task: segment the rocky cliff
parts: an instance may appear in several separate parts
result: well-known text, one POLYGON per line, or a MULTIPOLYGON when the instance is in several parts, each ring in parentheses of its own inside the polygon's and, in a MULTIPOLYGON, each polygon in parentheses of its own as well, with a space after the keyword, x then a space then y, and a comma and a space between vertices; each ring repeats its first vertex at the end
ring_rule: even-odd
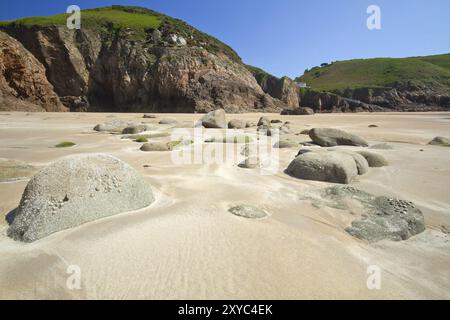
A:
POLYGON ((298 107, 300 102, 299 89, 296 83, 291 79, 287 77, 278 78, 270 74, 259 68, 252 66, 246 66, 252 73, 259 84, 264 91, 273 97, 280 100, 286 104, 288 108, 292 108, 293 109, 298 107))
POLYGON ((409 111, 450 110, 450 54, 430 56, 405 58, 390 58, 360 59, 344 61, 337 61, 329 64, 325 63, 306 71, 297 81, 306 82, 317 96, 324 92, 331 92, 347 99, 356 100, 369 105, 375 105, 386 110, 409 111))
POLYGON ((98 111, 137 112, 143 111, 166 112, 206 112, 218 108, 222 108, 229 112, 259 111, 276 112, 285 107, 284 103, 264 92, 253 76, 233 50, 216 39, 201 32, 179 20, 168 17, 147 9, 131 7, 114 6, 106 8, 82 11, 82 28, 78 30, 69 30, 65 25, 65 15, 39 20, 29 20, 25 19, 1 24, 0 28, 19 41, 45 68, 46 75, 63 104, 73 111, 98 111), (131 17, 133 24, 129 23, 131 17))
POLYGON ((48 81, 45 74, 45 69, 43 65, 15 39, 0 31, 0 110, 29 111, 65 111, 67 110, 61 103, 52 86, 48 81))

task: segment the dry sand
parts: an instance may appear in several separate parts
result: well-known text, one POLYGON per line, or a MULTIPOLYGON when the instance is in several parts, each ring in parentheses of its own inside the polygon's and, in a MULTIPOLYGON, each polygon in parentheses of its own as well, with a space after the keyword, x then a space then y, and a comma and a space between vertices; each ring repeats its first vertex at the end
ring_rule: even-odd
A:
MULTIPOLYGON (((172 163, 170 153, 145 153, 138 150, 141 144, 128 140, 121 140, 119 136, 91 131, 95 124, 114 119, 134 120, 157 124, 158 119, 142 119, 142 114, 12 113, 2 112, 0 116, 0 158, 22 161, 35 166, 43 166, 60 157, 75 153, 102 152, 111 154, 129 163, 142 173, 153 187, 157 201, 149 208, 100 220, 58 233, 31 244, 17 243, 6 236, 7 223, 2 218, 0 222, 0 298, 41 299, 69 298, 80 299, 317 299, 385 299, 450 298, 450 236, 441 230, 450 227, 450 148, 426 145, 435 136, 450 136, 450 113, 358 114, 333 114, 310 116, 292 116, 266 115, 272 118, 290 122, 294 133, 313 127, 336 127, 360 135, 373 144, 386 142, 393 146, 394 150, 376 150, 387 158, 391 165, 383 168, 371 168, 370 172, 352 182, 352 186, 379 195, 390 195, 415 202, 425 215, 428 231, 403 242, 382 241, 373 245, 351 237, 344 230, 354 218, 349 212, 328 208, 317 209, 302 197, 330 184, 295 179, 282 173, 299 149, 280 149, 280 167, 276 175, 261 175, 258 170, 246 170, 229 163, 220 165, 177 165, 172 163), (270 213, 270 217, 263 220, 250 220, 232 215, 226 209, 238 204, 256 205, 270 213), (381 290, 368 290, 367 285, 367 267, 374 264, 381 268, 381 290), (78 265, 81 271, 81 290, 69 290, 66 285, 69 265, 78 265), (62 141, 77 142, 76 147, 59 149, 52 146, 62 141), (377 124, 379 128, 367 128, 371 124, 377 124)), ((27 181, 23 180, 0 183, 0 211, 4 215, 17 206, 27 181)), ((237 118, 257 121, 261 114, 228 115, 228 119, 237 118)), ((157 115, 174 117, 181 121, 195 121, 200 115, 157 115)), ((308 136, 291 134, 289 138, 308 142, 308 136)))

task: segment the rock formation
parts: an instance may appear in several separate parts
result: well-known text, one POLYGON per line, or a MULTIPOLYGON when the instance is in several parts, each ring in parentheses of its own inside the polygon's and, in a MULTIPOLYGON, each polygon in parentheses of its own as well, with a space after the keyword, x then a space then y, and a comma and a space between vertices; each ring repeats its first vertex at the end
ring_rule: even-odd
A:
POLYGON ((346 230, 349 234, 360 239, 372 242, 380 241, 385 239, 396 241, 406 240, 425 231, 425 225, 423 213, 410 201, 395 198, 386 196, 376 196, 354 188, 350 186, 333 186, 321 190, 318 198, 311 199, 316 207, 326 206, 342 210, 349 210, 354 215, 360 216, 362 218, 354 220, 346 230))
POLYGON ((341 145, 359 146, 368 147, 368 143, 362 138, 353 134, 351 134, 341 130, 332 128, 314 128, 309 131, 309 135, 313 142, 321 146, 325 147, 329 147, 341 145))
POLYGON ((286 173, 299 179, 320 181, 347 184, 351 182, 358 174, 358 169, 355 161, 353 157, 347 154, 340 152, 332 152, 322 151, 320 152, 308 152, 298 155, 290 164, 286 170, 286 173))
POLYGON ((53 90, 53 86, 47 80, 44 67, 31 53, 26 50, 20 42, 0 31, 0 110, 27 111, 67 111, 53 90))
POLYGON ((150 186, 140 174, 129 165, 114 157, 103 154, 84 154, 66 157, 52 164, 40 171, 29 181, 23 194, 19 207, 15 210, 11 224, 7 232, 9 236, 17 240, 31 242, 40 239, 53 233, 80 225, 87 222, 124 212, 140 209, 149 205, 155 200, 150 186))
MULTIPOLYGON (((16 39, 40 61, 45 68, 48 80, 63 103, 73 111, 154 112, 207 112, 221 107, 229 112, 260 111, 276 112, 281 110, 285 104, 265 93, 234 51, 216 39, 209 36, 180 21, 143 8, 113 6, 113 10, 119 10, 129 13, 144 13, 160 20, 158 29, 150 27, 143 30, 130 27, 126 28, 106 22, 100 25, 91 25, 97 21, 85 21, 84 27, 78 30, 68 30, 65 24, 57 25, 36 24, 31 26, 13 22, 1 26, 0 28, 16 39)), ((93 11, 101 13, 102 8, 93 11)))

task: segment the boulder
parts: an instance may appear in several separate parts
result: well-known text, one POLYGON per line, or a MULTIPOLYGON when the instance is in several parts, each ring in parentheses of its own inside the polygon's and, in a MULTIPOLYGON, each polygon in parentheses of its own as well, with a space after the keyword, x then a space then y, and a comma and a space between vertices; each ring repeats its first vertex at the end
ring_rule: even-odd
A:
POLYGON ((176 119, 172 118, 162 118, 159 122, 159 124, 166 125, 171 125, 176 124, 179 122, 176 119))
POLYGON ((253 206, 247 205, 239 205, 229 209, 228 211, 234 215, 250 219, 262 219, 268 217, 268 213, 263 210, 253 206))
POLYGON ((150 114, 145 114, 144 113, 143 118, 149 119, 153 119, 157 118, 156 115, 150 114))
POLYGON ((357 238, 371 242, 375 242, 386 239, 396 241, 406 240, 425 231, 425 225, 423 213, 410 201, 384 196, 376 196, 354 188, 350 186, 334 186, 321 190, 319 198, 314 203, 319 206, 323 205, 338 209, 351 211, 353 214, 361 216, 361 219, 353 221, 350 227, 345 229, 349 234, 357 238))
POLYGON ((430 140, 429 145, 434 145, 441 146, 450 147, 450 139, 443 137, 435 137, 431 142, 430 140))
POLYGON ((358 175, 358 170, 354 158, 347 154, 340 152, 306 152, 296 157, 290 164, 286 170, 286 173, 297 178, 308 180, 311 180, 346 184, 351 182, 353 178, 358 175))
POLYGON ((387 160, 381 155, 380 154, 367 151, 358 151, 358 153, 362 155, 367 161, 369 165, 369 167, 381 167, 388 166, 389 164, 387 160))
POLYGON ((270 123, 275 124, 284 123, 282 121, 278 119, 273 119, 275 120, 271 120, 270 123))
POLYGON ((247 127, 247 122, 242 120, 236 119, 232 119, 234 120, 229 121, 228 126, 229 129, 243 129, 247 127))
POLYGON ((134 126, 129 126, 125 128, 122 130, 122 134, 138 134, 147 130, 147 126, 145 125, 132 125, 134 126))
POLYGON ((146 152, 150 152, 154 151, 161 152, 171 151, 173 149, 173 145, 169 143, 159 142, 149 142, 151 143, 146 143, 141 146, 140 150, 146 152))
POLYGON ((249 128, 257 126, 256 125, 254 122, 250 121, 248 122, 246 122, 246 128, 249 128))
POLYGON ((294 148, 299 147, 299 144, 296 142, 291 140, 285 139, 283 139, 274 144, 274 148, 281 148, 279 149, 286 148, 294 148))
POLYGON ((260 166, 260 161, 258 157, 254 156, 248 156, 244 161, 239 164, 238 163, 238 167, 245 169, 252 169, 259 168, 260 166))
POLYGON ((297 114, 300 115, 314 115, 315 113, 313 109, 311 108, 305 107, 301 107, 297 109, 297 114))
POLYGON ((202 124, 205 128, 217 128, 226 129, 227 127, 226 114, 224 110, 222 109, 217 109, 217 110, 210 112, 204 116, 200 120, 202 124))
POLYGON ((314 128, 309 131, 309 135, 313 142, 319 145, 324 147, 328 147, 342 145, 359 146, 368 147, 368 143, 362 138, 353 134, 351 134, 341 130, 332 128, 314 128))
POLYGON ((290 126, 286 124, 282 124, 284 125, 280 126, 279 131, 280 134, 289 134, 290 132, 290 126))
POLYGON ((134 168, 114 157, 104 154, 82 154, 69 156, 56 161, 33 176, 26 187, 7 233, 13 239, 29 242, 37 240, 59 231, 78 226, 84 223, 120 213, 136 210, 148 206, 155 200, 150 186, 141 175, 134 168))
POLYGON ((360 154, 356 152, 344 150, 340 151, 341 150, 337 150, 334 152, 341 152, 349 155, 352 156, 355 161, 358 171, 358 175, 362 175, 366 174, 369 170, 369 164, 365 157, 360 154))
POLYGON ((124 121, 122 120, 113 120, 97 125, 96 125, 93 130, 100 132, 121 133, 127 127, 136 125, 136 123, 124 121))
POLYGON ((312 108, 304 107, 298 107, 300 108, 290 109, 286 109, 282 111, 281 115, 314 115, 315 113, 313 109, 312 108))
POLYGON ((373 145, 368 149, 388 150, 393 150, 394 148, 394 147, 386 143, 382 143, 380 144, 373 145))
POLYGON ((271 126, 271 122, 269 118, 265 117, 261 117, 258 122, 257 125, 258 127, 262 127, 261 126, 266 128, 270 128, 271 126))

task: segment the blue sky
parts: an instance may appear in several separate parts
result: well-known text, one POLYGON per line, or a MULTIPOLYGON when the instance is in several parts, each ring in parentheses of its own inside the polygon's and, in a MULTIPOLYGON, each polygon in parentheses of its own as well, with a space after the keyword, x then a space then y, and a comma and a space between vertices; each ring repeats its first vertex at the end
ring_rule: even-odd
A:
POLYGON ((82 9, 114 4, 139 5, 179 18, 227 43, 236 50, 246 63, 260 67, 277 76, 287 75, 293 77, 301 75, 306 68, 310 68, 324 62, 357 58, 382 57, 400 57, 450 53, 450 1, 446 0, 260 0, 151 0, 144 1, 109 0, 42 0, 38 1, 8 0, 0 0, 0 20, 5 20, 28 16, 46 15, 64 12, 68 5, 77 3, 82 9), (370 31, 366 26, 367 15, 366 10, 370 4, 377 4, 381 9, 382 29, 370 31))

